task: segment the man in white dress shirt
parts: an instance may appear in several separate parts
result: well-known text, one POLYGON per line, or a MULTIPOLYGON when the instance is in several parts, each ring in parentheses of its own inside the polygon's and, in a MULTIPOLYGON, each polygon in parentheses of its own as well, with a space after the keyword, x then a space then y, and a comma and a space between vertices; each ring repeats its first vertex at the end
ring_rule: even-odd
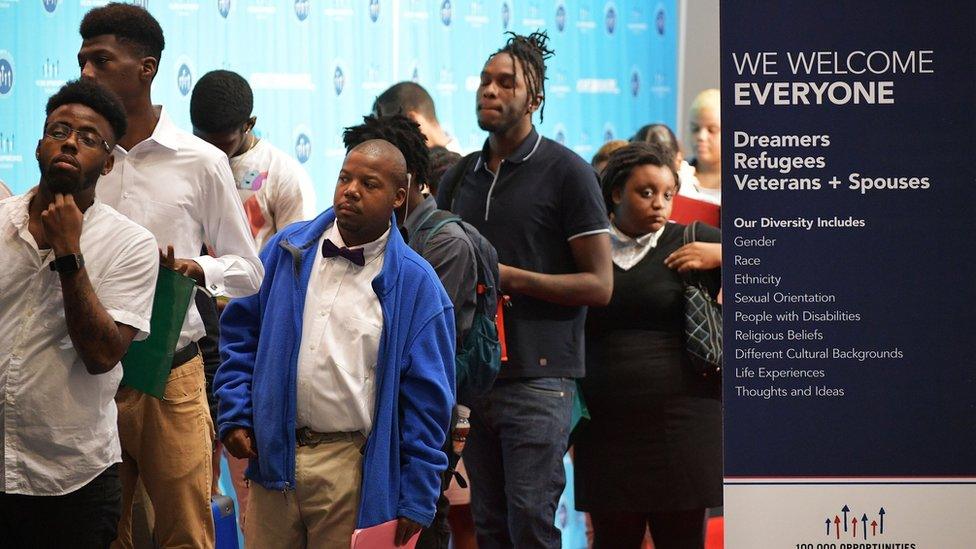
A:
MULTIPOLYGON (((82 76, 103 83, 121 97, 129 119, 129 131, 113 150, 115 169, 99 181, 97 197, 149 230, 155 237, 166 263, 191 277, 212 294, 239 297, 256 292, 263 274, 224 153, 175 126, 162 107, 152 105, 150 89, 165 42, 158 22, 145 10, 134 5, 112 3, 88 12, 79 27, 83 41, 77 57, 82 76), (199 255, 205 242, 213 250, 214 256, 199 255)), ((214 529, 210 507, 211 462, 213 431, 205 396, 203 366, 196 341, 205 334, 197 308, 191 307, 181 330, 171 372, 162 401, 124 386, 117 396, 122 454, 123 512, 119 530, 119 546, 131 547, 131 502, 137 478, 142 480, 155 511, 155 536, 160 546, 206 548, 214 545, 214 529)))
POLYGON ((120 512, 121 487, 117 465, 121 460, 114 397, 123 373, 118 363, 132 341, 147 338, 158 266, 158 253, 151 233, 96 199, 95 182, 114 167, 111 149, 126 130, 125 112, 118 98, 105 89, 85 80, 68 83, 47 102, 44 135, 35 149, 41 173, 39 185, 27 193, 0 201, 0 350, 0 545, 8 547, 104 549, 115 537, 120 512))

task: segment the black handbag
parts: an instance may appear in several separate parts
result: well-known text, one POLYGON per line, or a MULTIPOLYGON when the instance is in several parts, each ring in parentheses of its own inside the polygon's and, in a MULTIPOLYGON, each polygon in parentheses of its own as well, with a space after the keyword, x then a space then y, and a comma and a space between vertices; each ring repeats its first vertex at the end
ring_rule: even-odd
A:
MULTIPOLYGON (((686 276, 684 280, 685 286, 684 293, 685 309, 684 313, 685 343, 692 372, 701 376, 720 375, 722 366, 722 314, 721 305, 713 299, 701 282, 698 276, 690 277, 686 276)), ((697 221, 685 227, 683 235, 683 244, 687 244, 695 241, 697 221)))

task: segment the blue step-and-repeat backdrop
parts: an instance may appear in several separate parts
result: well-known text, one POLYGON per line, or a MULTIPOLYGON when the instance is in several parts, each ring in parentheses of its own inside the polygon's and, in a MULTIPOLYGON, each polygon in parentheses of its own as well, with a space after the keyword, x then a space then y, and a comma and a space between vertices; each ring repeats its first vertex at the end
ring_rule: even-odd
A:
MULTIPOLYGON (((678 25, 676 1, 634 0, 525 0, 521 1, 381 0, 152 0, 136 2, 148 8, 161 23, 167 41, 153 89, 154 102, 164 104, 177 124, 189 130, 189 98, 197 77, 218 67, 242 73, 254 87, 258 134, 300 159, 315 181, 319 207, 329 205, 342 155, 341 128, 358 123, 381 91, 399 80, 415 80, 432 92, 440 120, 468 151, 479 149, 486 135, 476 127, 474 107, 478 75, 487 56, 503 45, 505 30, 523 33, 546 28, 557 55, 549 63, 545 120, 540 125, 543 134, 561 141, 587 159, 609 138, 626 138, 642 125, 651 122, 675 123, 678 25)), ((85 12, 103 1, 0 0, 0 177, 17 193, 36 185, 38 171, 32 153, 41 132, 44 102, 67 80, 77 78, 78 25, 85 12)))
MULTIPOLYGON (((207 71, 223 68, 244 74, 254 88, 258 135, 294 155, 312 175, 320 209, 331 204, 334 181, 344 153, 341 143, 341 128, 360 122, 381 90, 400 80, 415 80, 432 92, 442 124, 469 150, 479 149, 486 135, 476 127, 474 108, 478 75, 488 55, 503 45, 505 31, 524 33, 545 28, 557 55, 549 62, 546 115, 540 131, 589 159, 605 140, 630 137, 642 124, 661 121, 674 127, 676 118, 678 19, 676 0, 580 0, 521 0, 462 1, 440 0, 150 0, 139 2, 161 22, 167 41, 153 89, 153 101, 163 104, 178 125, 189 130, 189 98, 196 79, 207 71)), ((66 81, 79 77, 76 57, 81 41, 77 28, 85 12, 106 2, 90 0, 0 0, 0 178, 19 194, 37 183, 38 172, 32 152, 42 130, 44 102, 66 81)), ((564 530, 564 547, 584 547, 581 516, 572 510, 571 484, 560 505, 557 521, 564 530)))

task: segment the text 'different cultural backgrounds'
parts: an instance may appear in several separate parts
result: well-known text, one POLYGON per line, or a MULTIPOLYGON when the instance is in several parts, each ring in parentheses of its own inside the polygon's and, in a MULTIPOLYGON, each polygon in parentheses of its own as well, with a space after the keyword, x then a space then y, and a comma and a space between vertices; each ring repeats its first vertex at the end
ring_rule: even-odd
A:
POLYGON ((723 252, 726 545, 731 548, 795 549, 947 549, 976 547, 976 358, 976 244, 976 5, 972 2, 798 2, 737 0, 722 2, 723 252))

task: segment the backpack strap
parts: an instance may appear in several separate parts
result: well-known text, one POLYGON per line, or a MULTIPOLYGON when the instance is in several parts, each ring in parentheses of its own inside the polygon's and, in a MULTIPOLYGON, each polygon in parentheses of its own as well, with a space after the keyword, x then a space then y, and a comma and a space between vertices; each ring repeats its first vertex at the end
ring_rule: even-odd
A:
POLYGON ((481 151, 477 151, 469 154, 459 161, 460 168, 454 173, 452 178, 441 185, 442 188, 446 190, 447 195, 449 199, 446 206, 450 211, 454 211, 454 205, 458 190, 460 188, 466 173, 471 167, 472 163, 481 153, 481 151))
POLYGON ((430 239, 440 231, 446 224, 454 222, 461 223, 460 217, 444 210, 434 209, 423 218, 414 234, 409 235, 409 240, 408 245, 420 254, 426 249, 430 239))

